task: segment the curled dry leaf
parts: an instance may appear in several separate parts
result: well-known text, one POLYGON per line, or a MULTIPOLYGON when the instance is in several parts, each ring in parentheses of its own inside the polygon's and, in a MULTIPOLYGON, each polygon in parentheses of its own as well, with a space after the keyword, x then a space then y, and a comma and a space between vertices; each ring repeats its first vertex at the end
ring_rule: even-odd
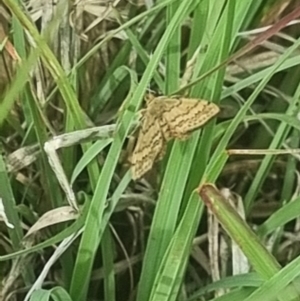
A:
POLYGON ((132 178, 135 180, 141 177, 152 168, 154 162, 162 159, 165 153, 166 147, 166 142, 174 138, 182 140, 187 139, 191 132, 202 126, 219 112, 219 107, 215 104, 205 100, 190 98, 178 97, 174 98, 162 96, 163 97, 150 97, 146 100, 147 104, 147 108, 142 111, 142 122, 138 137, 137 143, 131 158, 132 170, 132 178))

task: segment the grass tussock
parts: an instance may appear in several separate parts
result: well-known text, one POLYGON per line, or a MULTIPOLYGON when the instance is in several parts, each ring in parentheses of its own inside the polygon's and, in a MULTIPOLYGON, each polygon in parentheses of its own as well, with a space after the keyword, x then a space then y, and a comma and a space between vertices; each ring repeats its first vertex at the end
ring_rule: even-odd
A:
POLYGON ((0 201, 1 231, 0 242, 1 278, 0 300, 135 300, 139 301, 154 300, 223 300, 300 300, 298 235, 300 205, 298 172, 300 72, 299 67, 299 27, 300 7, 292 1, 192 1, 102 1, 50 2, 2 0, 0 4, 0 121, 1 146, 0 167, 0 201), (162 159, 140 179, 133 181, 130 169, 131 156, 141 121, 140 114, 145 96, 148 92, 173 97, 180 96, 211 101, 220 107, 220 113, 201 128, 189 134, 189 139, 169 141, 162 159))

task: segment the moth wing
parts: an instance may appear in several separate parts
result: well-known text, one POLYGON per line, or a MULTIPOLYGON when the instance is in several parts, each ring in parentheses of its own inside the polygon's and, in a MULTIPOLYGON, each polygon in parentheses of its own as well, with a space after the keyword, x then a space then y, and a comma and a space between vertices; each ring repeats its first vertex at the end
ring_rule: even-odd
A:
POLYGON ((162 134, 165 140, 168 141, 172 139, 173 138, 172 133, 169 126, 168 122, 163 116, 158 120, 161 130, 162 134))
POLYGON ((164 143, 165 143, 159 123, 158 119, 156 119, 151 115, 146 113, 139 132, 137 143, 131 158, 132 168, 132 178, 135 180, 142 177, 145 173, 151 169, 155 161, 159 159, 163 156, 164 152, 164 143))
POLYGON ((164 101, 164 109, 162 114, 162 118, 165 119, 169 127, 172 137, 176 138, 183 139, 187 138, 188 134, 192 131, 202 126, 207 122, 219 112, 219 107, 213 103, 204 100, 183 98, 177 99, 168 99, 164 101))
POLYGON ((162 134, 165 140, 168 141, 175 137, 172 134, 170 127, 166 118, 164 118, 163 114, 165 110, 166 106, 165 107, 166 100, 171 99, 165 96, 156 97, 152 94, 148 94, 146 99, 147 107, 149 114, 156 116, 160 126, 162 134))

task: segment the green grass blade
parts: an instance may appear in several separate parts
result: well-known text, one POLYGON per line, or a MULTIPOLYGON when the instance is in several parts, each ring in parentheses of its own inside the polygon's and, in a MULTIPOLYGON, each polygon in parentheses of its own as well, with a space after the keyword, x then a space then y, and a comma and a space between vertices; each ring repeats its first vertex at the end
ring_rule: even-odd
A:
MULTIPOLYGON (((138 300, 147 300, 159 267, 171 240, 176 226, 185 186, 192 163, 193 155, 195 152, 198 141, 199 133, 195 132, 188 141, 183 143, 181 142, 175 141, 171 151, 166 170, 160 191, 159 197, 154 216, 150 234, 149 242, 146 251, 142 273, 138 294, 138 300)), ((191 226, 198 223, 198 218, 190 221, 191 226)), ((224 27, 222 23, 219 27, 223 26, 223 30, 224 32, 224 27)), ((225 18, 223 22, 227 19, 225 18)))
POLYGON ((197 229, 197 225, 195 222, 192 226, 188 221, 197 219, 198 221, 204 207, 199 202, 197 194, 193 193, 188 203, 182 218, 179 224, 162 261, 161 266, 158 271, 152 290, 151 295, 149 300, 154 301, 167 301, 177 300, 177 296, 183 279, 186 266, 189 256, 193 239, 197 229))
POLYGON ((87 292, 91 269, 94 258, 98 245, 98 234, 101 227, 101 219, 105 208, 105 204, 109 187, 122 147, 124 141, 129 131, 130 125, 134 117, 134 114, 141 102, 143 96, 158 64, 161 59, 165 48, 168 44, 169 40, 177 26, 181 23, 189 7, 190 1, 186 1, 181 3, 180 7, 174 16, 170 25, 166 30, 151 59, 138 86, 134 90, 130 103, 131 107, 133 111, 126 110, 122 117, 113 143, 111 147, 104 165, 96 187, 89 214, 87 218, 86 227, 81 240, 79 252, 74 271, 71 288, 71 296, 76 300, 80 300, 85 299, 87 292))

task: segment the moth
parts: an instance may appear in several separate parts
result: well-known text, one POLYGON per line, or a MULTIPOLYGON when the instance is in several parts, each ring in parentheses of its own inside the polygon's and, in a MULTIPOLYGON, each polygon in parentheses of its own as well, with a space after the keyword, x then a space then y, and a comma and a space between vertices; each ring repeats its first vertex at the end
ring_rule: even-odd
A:
POLYGON ((151 169, 154 163, 162 159, 166 150, 167 142, 173 138, 181 140, 185 140, 190 136, 191 132, 199 128, 207 122, 219 112, 219 108, 216 104, 203 100, 194 98, 174 97, 169 97, 163 96, 159 97, 149 96, 146 100, 146 109, 142 110, 141 124, 136 145, 131 158, 132 170, 132 178, 135 180, 140 178, 151 169))

